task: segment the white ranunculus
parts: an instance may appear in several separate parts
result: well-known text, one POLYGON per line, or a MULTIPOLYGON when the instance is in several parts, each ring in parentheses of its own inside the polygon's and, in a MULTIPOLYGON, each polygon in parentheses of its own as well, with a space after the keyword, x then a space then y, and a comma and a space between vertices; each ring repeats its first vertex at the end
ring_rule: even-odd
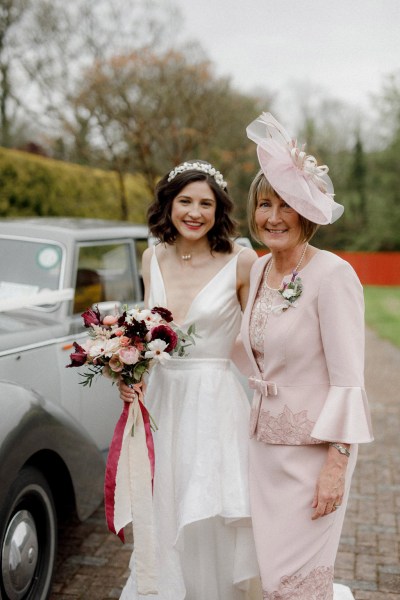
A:
POLYGON ((119 349, 120 345, 118 336, 110 339, 106 341, 104 353, 104 355, 109 357, 116 353, 119 349))
POLYGON ((87 349, 87 353, 91 358, 95 358, 103 355, 105 350, 108 339, 104 339, 98 338, 90 341, 90 344, 87 349))
POLYGON ((148 350, 145 354, 145 358, 148 358, 156 360, 162 363, 166 360, 170 358, 170 355, 164 351, 168 344, 163 340, 157 338, 148 344, 148 350))

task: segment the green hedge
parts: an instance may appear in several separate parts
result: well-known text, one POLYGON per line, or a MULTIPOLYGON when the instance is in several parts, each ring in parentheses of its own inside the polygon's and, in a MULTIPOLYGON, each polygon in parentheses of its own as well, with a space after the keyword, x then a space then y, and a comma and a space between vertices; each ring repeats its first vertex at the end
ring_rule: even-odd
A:
MULTIPOLYGON (((0 148, 0 217, 31 216, 66 216, 117 219, 121 219, 118 179, 115 173, 50 159, 20 151, 0 148)), ((150 199, 143 182, 140 176, 127 175, 125 180, 129 211, 129 220, 138 223, 145 223, 146 210, 150 199)))

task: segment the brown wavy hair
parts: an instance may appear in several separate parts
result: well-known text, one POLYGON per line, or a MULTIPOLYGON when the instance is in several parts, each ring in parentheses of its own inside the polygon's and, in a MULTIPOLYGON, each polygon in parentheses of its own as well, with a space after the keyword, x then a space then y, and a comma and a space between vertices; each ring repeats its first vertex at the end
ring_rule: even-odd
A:
POLYGON ((234 247, 231 238, 237 235, 237 224, 233 217, 234 204, 226 189, 224 190, 218 185, 213 177, 201 171, 193 170, 187 170, 175 176, 172 181, 168 182, 169 172, 157 184, 154 199, 147 211, 147 219, 149 228, 152 235, 164 243, 173 244, 177 237, 177 231, 171 220, 171 210, 173 200, 185 186, 196 181, 206 181, 214 194, 216 201, 215 223, 211 230, 206 234, 212 251, 226 253, 230 253, 234 247))

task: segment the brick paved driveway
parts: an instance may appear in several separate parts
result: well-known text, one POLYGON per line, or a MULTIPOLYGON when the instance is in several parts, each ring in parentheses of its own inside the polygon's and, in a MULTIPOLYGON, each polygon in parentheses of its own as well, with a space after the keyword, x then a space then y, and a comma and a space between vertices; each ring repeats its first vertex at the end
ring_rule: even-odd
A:
MULTIPOLYGON (((372 414, 375 437, 375 443, 360 446, 359 461, 356 469, 336 566, 335 579, 350 586, 357 600, 400 600, 400 384, 400 351, 368 331, 367 336, 366 381, 372 414)), ((103 600, 111 598, 118 598, 128 573, 128 564, 132 549, 130 533, 124 546, 116 536, 107 533, 102 506, 90 519, 82 524, 70 523, 60 534, 60 547, 51 600, 103 600)))

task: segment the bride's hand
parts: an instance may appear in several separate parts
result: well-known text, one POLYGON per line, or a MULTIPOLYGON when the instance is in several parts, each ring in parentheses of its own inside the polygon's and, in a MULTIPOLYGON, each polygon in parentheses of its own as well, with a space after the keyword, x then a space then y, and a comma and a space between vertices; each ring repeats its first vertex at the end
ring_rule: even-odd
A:
POLYGON ((119 394, 122 401, 127 402, 133 402, 136 393, 134 389, 133 389, 127 385, 122 381, 119 381, 118 385, 119 389, 119 394))

